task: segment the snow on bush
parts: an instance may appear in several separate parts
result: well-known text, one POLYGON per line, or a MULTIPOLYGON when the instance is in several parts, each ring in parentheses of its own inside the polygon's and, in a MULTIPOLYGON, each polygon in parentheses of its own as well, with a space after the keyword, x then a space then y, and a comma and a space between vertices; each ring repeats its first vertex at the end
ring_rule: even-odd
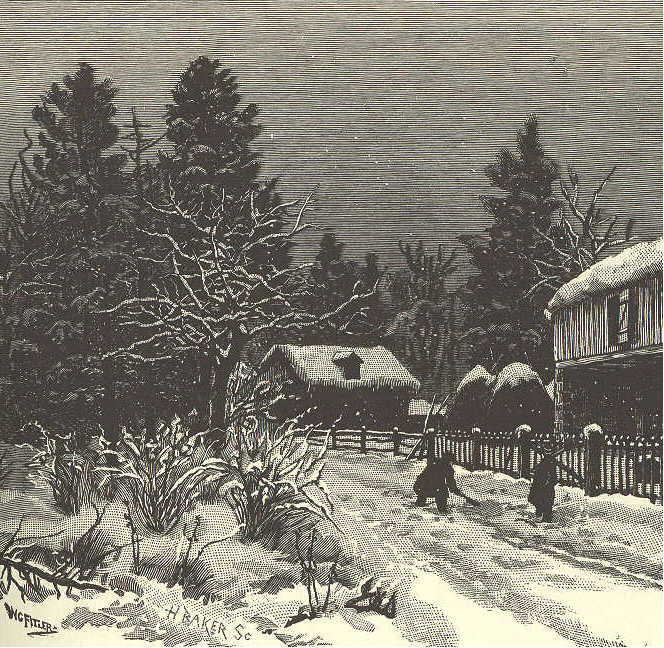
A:
POLYGON ((96 500, 98 487, 93 474, 94 466, 90 453, 78 450, 73 433, 59 435, 44 428, 35 421, 27 426, 38 430, 41 447, 33 457, 30 467, 35 468, 37 477, 45 482, 50 487, 56 507, 66 515, 78 515, 81 509, 96 500))
POLYGON ((255 372, 245 369, 242 373, 236 374, 233 388, 229 395, 226 414, 229 425, 227 444, 220 453, 221 457, 200 468, 201 473, 207 473, 208 466, 214 468, 214 474, 204 476, 206 483, 223 481, 223 492, 237 519, 243 539, 249 541, 261 539, 277 542, 280 536, 305 524, 313 515, 331 520, 332 504, 321 477, 328 445, 328 437, 320 447, 311 447, 308 436, 316 426, 303 424, 302 420, 312 412, 308 410, 278 423, 271 415, 271 411, 284 397, 278 388, 258 378, 255 372))
MULTIPOLYGON (((103 454, 116 460, 120 468, 106 467, 98 469, 106 474, 106 479, 112 479, 121 483, 127 481, 133 505, 138 509, 147 527, 156 532, 169 532, 176 526, 185 512, 191 509, 201 496, 201 488, 209 474, 212 450, 203 443, 205 433, 193 433, 190 427, 177 416, 168 424, 161 424, 154 435, 145 427, 137 434, 132 434, 126 427, 117 450, 104 449, 103 454)), ((102 438, 102 444, 108 445, 102 438)))

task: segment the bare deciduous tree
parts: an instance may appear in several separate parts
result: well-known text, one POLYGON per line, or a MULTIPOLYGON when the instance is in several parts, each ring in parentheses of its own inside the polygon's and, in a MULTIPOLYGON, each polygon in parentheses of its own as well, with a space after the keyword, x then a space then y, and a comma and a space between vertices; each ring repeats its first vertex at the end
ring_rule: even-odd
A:
POLYGON ((134 341, 122 347, 107 350, 107 357, 124 357, 143 363, 166 361, 179 357, 196 357, 204 359, 209 375, 207 381, 207 424, 211 429, 223 426, 225 394, 229 377, 247 342, 262 336, 317 327, 345 330, 356 317, 362 317, 367 299, 372 293, 362 292, 359 287, 350 298, 329 312, 315 316, 303 306, 308 295, 305 277, 309 264, 303 264, 290 268, 280 268, 271 260, 298 235, 313 226, 302 222, 311 195, 304 201, 291 229, 283 232, 275 231, 278 216, 295 203, 284 204, 265 211, 258 208, 250 194, 239 206, 227 207, 223 200, 211 211, 204 202, 184 204, 173 189, 168 187, 163 204, 146 202, 155 217, 150 229, 138 227, 145 239, 159 242, 160 256, 145 256, 139 260, 156 268, 150 288, 143 294, 129 296, 100 312, 120 317, 120 325, 132 329, 134 341), (256 262, 256 251, 260 251, 260 261, 256 262))
POLYGON ((554 292, 561 286, 597 262, 609 250, 627 243, 630 239, 635 219, 627 219, 623 236, 617 236, 614 231, 618 223, 618 215, 603 217, 602 210, 598 205, 598 200, 606 185, 615 173, 617 166, 613 168, 598 185, 585 209, 580 206, 580 184, 578 174, 568 167, 569 186, 561 180, 561 191, 571 215, 569 217, 562 208, 559 221, 552 224, 548 231, 536 230, 549 251, 548 259, 533 259, 538 281, 528 290, 528 295, 544 290, 554 292))
POLYGON ((455 380, 456 328, 455 320, 456 310, 456 294, 447 290, 446 282, 456 271, 456 249, 446 256, 443 245, 439 245, 436 254, 427 253, 421 240, 414 249, 409 245, 399 241, 399 249, 406 263, 406 268, 399 272, 388 276, 389 289, 399 311, 386 330, 385 336, 391 340, 410 367, 423 382, 427 391, 446 391, 455 380), (444 373, 450 374, 444 381, 444 373))

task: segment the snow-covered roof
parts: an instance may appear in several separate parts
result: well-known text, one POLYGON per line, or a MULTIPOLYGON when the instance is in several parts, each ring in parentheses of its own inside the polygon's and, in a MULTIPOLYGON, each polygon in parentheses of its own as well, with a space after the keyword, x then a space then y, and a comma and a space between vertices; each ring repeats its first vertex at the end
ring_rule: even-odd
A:
POLYGON ((606 258, 593 265, 571 281, 559 288, 548 304, 548 312, 552 313, 558 309, 576 304, 583 301, 593 295, 610 293, 637 282, 644 278, 662 274, 662 255, 663 243, 662 239, 637 244, 624 250, 618 254, 606 258))
POLYGON ((261 364, 262 370, 275 360, 281 360, 288 366, 297 379, 310 386, 352 390, 358 389, 379 390, 387 389, 415 394, 420 389, 420 384, 389 350, 382 346, 366 347, 348 347, 329 345, 315 345, 303 346, 287 344, 273 346, 267 354, 261 364), (342 367, 335 363, 335 358, 348 357, 354 353, 361 361, 359 379, 346 379, 342 367))

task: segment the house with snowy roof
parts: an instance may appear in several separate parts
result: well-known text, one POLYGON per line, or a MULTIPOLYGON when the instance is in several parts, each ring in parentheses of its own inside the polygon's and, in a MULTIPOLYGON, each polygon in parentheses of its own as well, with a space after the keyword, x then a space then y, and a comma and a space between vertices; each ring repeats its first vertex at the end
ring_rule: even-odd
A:
POLYGON ((364 347, 348 347, 332 345, 300 345, 284 344, 273 346, 259 365, 259 372, 263 379, 282 386, 294 408, 300 410, 311 408, 312 418, 324 425, 329 425, 338 420, 337 427, 357 428, 364 425, 371 429, 390 429, 395 425, 400 425, 407 418, 409 401, 420 390, 420 384, 388 349, 382 346, 364 347))
POLYGON ((555 423, 557 432, 563 435, 577 433, 590 423, 599 423, 607 434, 624 434, 650 436, 662 434, 662 239, 637 244, 595 264, 558 290, 548 304, 548 314, 552 321, 554 337, 555 379, 555 423))

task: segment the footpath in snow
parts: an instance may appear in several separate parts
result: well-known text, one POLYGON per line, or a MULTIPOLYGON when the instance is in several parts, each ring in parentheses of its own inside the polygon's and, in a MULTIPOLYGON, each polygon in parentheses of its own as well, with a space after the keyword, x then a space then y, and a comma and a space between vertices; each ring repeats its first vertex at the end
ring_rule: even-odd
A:
POLYGON ((662 507, 638 498, 617 495, 588 498, 578 489, 557 486, 553 523, 536 523, 527 500, 529 482, 487 472, 472 473, 456 467, 457 482, 463 492, 482 502, 474 507, 457 497, 451 497, 452 512, 443 516, 437 513, 433 501, 427 508, 415 508, 411 484, 425 464, 385 455, 330 452, 325 477, 336 504, 336 521, 348 537, 356 541, 366 569, 398 590, 398 613, 393 622, 405 641, 427 645, 502 646, 624 645, 631 646, 657 646, 662 644, 662 507))

